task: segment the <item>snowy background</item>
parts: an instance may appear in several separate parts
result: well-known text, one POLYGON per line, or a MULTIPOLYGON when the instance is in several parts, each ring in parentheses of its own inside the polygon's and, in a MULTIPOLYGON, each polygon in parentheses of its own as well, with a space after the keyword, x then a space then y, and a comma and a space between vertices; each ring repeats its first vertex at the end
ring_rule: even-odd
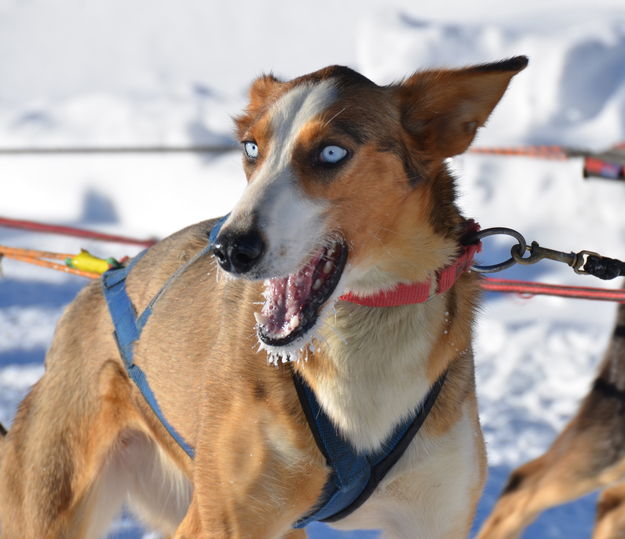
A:
MULTIPOLYGON (((244 106, 247 83, 261 72, 272 71, 287 79, 335 62, 350 65, 379 83, 388 83, 422 67, 467 65, 526 53, 531 63, 514 83, 475 145, 566 144, 600 149, 625 139, 625 5, 622 0, 489 2, 442 1, 429 2, 358 0, 301 2, 240 2, 147 0, 92 2, 77 0, 0 0, 0 147, 89 145, 102 146, 231 143, 231 117, 244 106)), ((479 320, 476 348, 479 400, 490 460, 490 478, 478 514, 478 524, 486 516, 511 468, 543 452, 571 415, 588 388, 609 336, 615 308, 614 304, 539 297, 528 300, 512 296, 488 294, 479 320)), ((0 156, 0 216, 40 220, 141 237, 162 237, 190 223, 227 212, 245 186, 238 154, 217 155, 0 156)), ((468 155, 452 161, 459 178, 462 207, 485 227, 506 226, 518 229, 529 239, 560 250, 592 249, 617 258, 625 258, 625 183, 581 179, 582 161, 555 162, 468 155)), ((0 421, 10 426, 18 401, 42 373, 42 361, 60 313, 84 283, 82 279, 5 260, 0 285, 0 421)), ((532 539, 589 537, 596 498, 592 496, 546 513, 524 535, 532 539)), ((0 229, 0 244, 68 252, 84 247, 104 256, 133 255, 136 248, 0 229)), ((536 267, 510 269, 501 277, 590 286, 619 286, 573 275, 568 267, 545 261, 536 267)), ((342 534, 317 525, 310 532, 312 538, 376 538, 374 531, 342 534)), ((148 535, 126 516, 117 523, 113 537, 130 539, 148 535)), ((490 240, 482 262, 500 260, 510 245, 490 240)))

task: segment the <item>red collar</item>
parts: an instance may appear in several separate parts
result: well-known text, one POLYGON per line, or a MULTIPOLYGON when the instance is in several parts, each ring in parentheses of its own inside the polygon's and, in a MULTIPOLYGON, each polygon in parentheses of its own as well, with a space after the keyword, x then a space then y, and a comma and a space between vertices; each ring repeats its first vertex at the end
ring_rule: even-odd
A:
MULTIPOLYGON (((369 296, 361 296, 350 292, 339 297, 339 299, 361 305, 372 307, 388 307, 420 303, 424 303, 436 295, 446 292, 462 274, 470 270, 475 255, 481 251, 482 245, 480 241, 464 245, 461 239, 462 251, 453 263, 436 272, 436 289, 432 293, 432 278, 426 281, 409 284, 399 284, 393 289, 379 292, 369 296)), ((479 224, 469 219, 463 239, 469 238, 474 233, 480 230, 479 224)))

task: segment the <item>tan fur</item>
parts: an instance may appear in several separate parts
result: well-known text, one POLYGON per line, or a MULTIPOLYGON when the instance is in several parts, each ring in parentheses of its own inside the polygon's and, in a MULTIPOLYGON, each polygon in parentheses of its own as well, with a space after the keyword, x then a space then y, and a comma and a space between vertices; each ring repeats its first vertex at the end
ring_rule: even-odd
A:
POLYGON ((594 538, 619 538, 625 536, 625 484, 612 485, 625 480, 625 423, 624 419, 625 401, 625 305, 619 305, 614 334, 593 386, 574 417, 556 439, 547 452, 513 471, 501 496, 482 528, 479 537, 483 539, 510 539, 520 537, 523 530, 543 511, 553 506, 568 502, 598 489, 606 489, 602 494, 598 503, 594 538))
MULTIPOLYGON (((467 536, 485 477, 485 452, 477 414, 470 332, 479 291, 475 275, 464 275, 451 290, 423 304, 374 309, 340 301, 323 311, 312 341, 302 349, 300 362, 272 367, 258 345, 253 314, 261 297, 262 282, 228 278, 209 255, 192 264, 166 289, 134 349, 135 361, 146 374, 166 418, 197 451, 192 462, 164 430, 124 371, 99 283, 88 286, 63 316, 46 361, 46 372, 21 405, 2 450, 0 465, 0 518, 4 538, 95 537, 103 533, 108 519, 128 495, 130 506, 151 525, 178 538, 303 538, 305 532, 290 530, 292 523, 312 509, 329 473, 306 422, 292 382, 292 368, 304 376, 343 435, 358 449, 378 449, 397 423, 415 409, 436 379, 447 369, 447 382, 423 427, 395 467, 363 506, 335 526, 345 528, 380 527, 388 538, 467 536)), ((273 257, 255 279, 270 278, 304 262, 301 245, 319 245, 326 233, 343 236, 349 247, 349 259, 340 286, 355 293, 371 293, 404 282, 429 279, 457 255, 465 222, 454 202, 454 185, 442 159, 465 150, 523 61, 480 68, 417 74, 399 86, 379 87, 347 69, 334 66, 284 84, 271 76, 259 79, 251 88, 249 109, 237 121, 239 136, 259 144, 259 159, 245 164, 250 186, 222 230, 244 230, 258 220, 265 234, 284 236, 266 238, 273 257), (342 144, 352 152, 350 160, 338 171, 321 170, 314 159, 322 144, 342 144), (277 200, 291 200, 298 213, 285 224, 274 208, 277 200), (287 236, 305 230, 307 237, 287 236)), ((137 312, 141 312, 167 279, 205 245, 212 220, 182 230, 151 248, 130 274, 126 286, 137 312)))

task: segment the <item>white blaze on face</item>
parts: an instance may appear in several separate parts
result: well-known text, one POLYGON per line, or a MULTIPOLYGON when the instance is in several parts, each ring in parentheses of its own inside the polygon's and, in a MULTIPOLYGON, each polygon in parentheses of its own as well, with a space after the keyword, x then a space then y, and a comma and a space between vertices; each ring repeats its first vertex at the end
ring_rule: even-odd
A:
POLYGON ((336 89, 332 80, 325 80, 319 83, 298 85, 278 100, 269 111, 271 121, 272 135, 269 146, 258 150, 266 155, 261 168, 255 171, 247 188, 228 221, 228 225, 253 214, 267 243, 267 250, 255 276, 261 278, 280 276, 292 273, 297 270, 325 234, 323 219, 325 205, 320 201, 315 201, 306 196, 299 186, 291 164, 293 151, 299 134, 304 126, 328 108, 336 98, 336 89))

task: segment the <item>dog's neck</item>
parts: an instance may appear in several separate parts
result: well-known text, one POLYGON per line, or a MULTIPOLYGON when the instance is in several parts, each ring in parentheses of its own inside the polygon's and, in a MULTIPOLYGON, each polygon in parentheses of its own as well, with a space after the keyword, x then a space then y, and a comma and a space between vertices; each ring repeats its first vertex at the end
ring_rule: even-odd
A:
POLYGON ((307 362, 297 362, 296 367, 314 390, 321 405, 340 430, 358 450, 377 450, 398 423, 412 413, 425 396, 431 384, 440 373, 434 372, 430 363, 433 348, 445 325, 446 295, 440 295, 425 303, 391 308, 372 308, 341 302, 336 306, 336 314, 327 318, 320 332, 320 342, 307 362))

